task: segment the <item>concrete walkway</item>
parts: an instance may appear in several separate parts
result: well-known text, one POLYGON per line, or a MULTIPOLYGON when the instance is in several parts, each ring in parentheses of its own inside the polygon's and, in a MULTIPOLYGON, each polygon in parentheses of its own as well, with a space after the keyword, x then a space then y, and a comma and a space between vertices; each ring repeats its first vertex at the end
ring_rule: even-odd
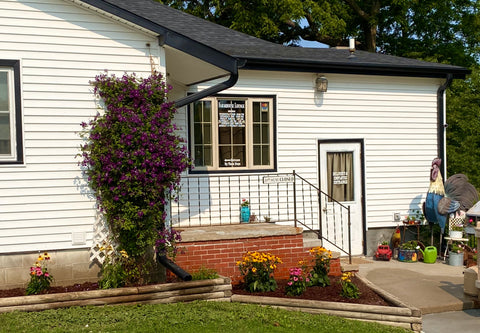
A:
POLYGON ((423 331, 427 333, 456 332, 480 332, 480 312, 478 299, 464 294, 463 289, 465 267, 451 266, 439 259, 435 264, 426 264, 422 262, 410 263, 400 262, 396 260, 386 261, 377 261, 370 258, 355 258, 359 266, 359 274, 377 286, 390 293, 409 305, 421 309, 423 316, 423 331))

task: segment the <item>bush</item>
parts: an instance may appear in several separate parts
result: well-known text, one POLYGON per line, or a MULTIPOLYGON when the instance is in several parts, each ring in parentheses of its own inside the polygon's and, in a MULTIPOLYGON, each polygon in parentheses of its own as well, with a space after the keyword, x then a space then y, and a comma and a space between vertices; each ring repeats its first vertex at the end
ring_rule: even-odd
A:
POLYGON ((104 261, 100 272, 101 278, 99 281, 99 288, 103 289, 116 288, 132 285, 136 283, 140 278, 140 272, 135 262, 128 254, 125 250, 116 251, 111 245, 99 247, 99 251, 104 251, 104 261))
POLYGON ((43 255, 39 255, 34 265, 30 267, 30 280, 27 286, 26 291, 26 295, 38 294, 42 292, 47 291, 50 287, 53 278, 48 271, 47 267, 47 263, 50 259, 49 255, 46 251, 43 255))
POLYGON ((360 292, 358 286, 357 286, 352 282, 352 278, 355 274, 352 272, 346 272, 342 274, 342 276, 340 282, 342 288, 341 295, 342 297, 355 299, 360 297, 360 292))
POLYGON ((332 257, 332 253, 328 250, 320 246, 321 247, 316 247, 309 250, 310 255, 313 257, 313 265, 312 269, 310 273, 311 277, 311 285, 315 285, 324 287, 330 285, 330 280, 328 276, 329 271, 330 267, 330 261, 332 257))
POLYGON ((219 277, 219 276, 216 270, 215 269, 211 269, 204 266, 202 266, 199 270, 192 272, 192 280, 198 280, 215 279, 219 277))
POLYGON ((273 276, 275 270, 278 264, 282 263, 280 258, 269 253, 253 252, 249 251, 243 256, 242 260, 237 262, 237 266, 239 267, 245 285, 245 289, 250 292, 264 292, 276 290, 277 284, 273 276))
POLYGON ((309 273, 308 276, 304 276, 305 274, 302 268, 295 267, 290 269, 290 273, 289 279, 285 288, 286 295, 297 296, 302 295, 305 291, 307 287, 307 284, 310 282, 309 273))

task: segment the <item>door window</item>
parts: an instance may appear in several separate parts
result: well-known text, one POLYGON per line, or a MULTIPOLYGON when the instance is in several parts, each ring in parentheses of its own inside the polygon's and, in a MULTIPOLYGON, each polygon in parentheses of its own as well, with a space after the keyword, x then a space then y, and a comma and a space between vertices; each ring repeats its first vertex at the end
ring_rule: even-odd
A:
MULTIPOLYGON (((337 201, 342 202, 355 200, 354 195, 353 152, 328 152, 327 155, 328 194, 337 201)), ((330 197, 328 201, 332 201, 330 197)))

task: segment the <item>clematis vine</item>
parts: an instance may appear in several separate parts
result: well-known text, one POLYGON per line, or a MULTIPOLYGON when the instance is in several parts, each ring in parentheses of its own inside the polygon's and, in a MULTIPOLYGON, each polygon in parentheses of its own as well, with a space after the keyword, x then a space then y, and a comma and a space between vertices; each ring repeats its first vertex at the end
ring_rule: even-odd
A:
POLYGON ((172 87, 167 86, 161 74, 155 73, 146 78, 138 77, 134 74, 119 77, 105 73, 97 76, 91 84, 97 97, 102 102, 103 112, 97 114, 91 121, 82 123, 83 130, 81 136, 85 140, 81 148, 81 164, 89 184, 97 199, 97 205, 104 215, 115 243, 133 257, 142 257, 154 246, 158 231, 162 229, 164 224, 166 196, 179 185, 180 175, 191 163, 183 140, 175 133, 177 129, 172 120, 176 111, 172 103, 167 102, 167 94, 172 87))

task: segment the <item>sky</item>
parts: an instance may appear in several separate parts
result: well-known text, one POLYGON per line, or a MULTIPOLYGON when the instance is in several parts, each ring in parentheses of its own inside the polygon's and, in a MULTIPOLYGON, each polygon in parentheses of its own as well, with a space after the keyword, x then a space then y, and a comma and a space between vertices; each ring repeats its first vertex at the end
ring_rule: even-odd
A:
POLYGON ((318 48, 328 48, 328 45, 324 44, 314 41, 308 41, 301 39, 300 40, 299 44, 301 47, 318 48))

